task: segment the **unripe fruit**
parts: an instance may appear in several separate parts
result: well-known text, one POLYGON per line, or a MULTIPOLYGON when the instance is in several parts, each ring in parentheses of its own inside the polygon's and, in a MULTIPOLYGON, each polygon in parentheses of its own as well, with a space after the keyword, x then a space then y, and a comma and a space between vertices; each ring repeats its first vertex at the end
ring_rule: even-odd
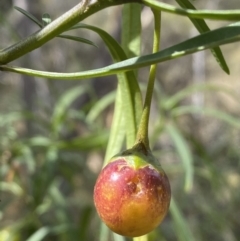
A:
POLYGON ((164 218, 169 208, 171 193, 169 182, 167 177, 160 165, 156 165, 156 159, 150 154, 144 154, 140 152, 132 150, 128 150, 110 160, 110 162, 104 167, 99 176, 95 185, 94 192, 94 200, 97 211, 100 217, 111 230, 123 236, 136 237, 141 236, 150 232, 160 224, 164 218))

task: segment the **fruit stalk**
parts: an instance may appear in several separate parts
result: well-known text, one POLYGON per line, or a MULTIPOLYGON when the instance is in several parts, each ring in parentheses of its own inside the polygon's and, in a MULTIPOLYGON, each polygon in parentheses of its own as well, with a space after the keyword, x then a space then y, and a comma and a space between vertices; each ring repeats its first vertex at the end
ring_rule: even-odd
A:
MULTIPOLYGON (((143 111, 140 122, 139 128, 137 133, 136 144, 139 143, 143 143, 146 148, 150 149, 149 145, 148 130, 150 111, 152 98, 154 87, 154 85, 156 74, 157 65, 155 64, 150 66, 150 70, 148 84, 146 94, 143 111)), ((153 53, 155 53, 159 51, 160 40, 161 24, 161 12, 152 9, 152 11, 154 15, 154 32, 153 49, 153 53)))

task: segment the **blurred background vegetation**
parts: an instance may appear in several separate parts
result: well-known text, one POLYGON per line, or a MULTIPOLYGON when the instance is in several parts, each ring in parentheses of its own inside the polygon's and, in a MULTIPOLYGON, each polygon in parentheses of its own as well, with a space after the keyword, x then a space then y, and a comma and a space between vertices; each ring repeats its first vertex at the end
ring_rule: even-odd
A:
MULTIPOLYGON (((89 241, 99 241, 99 220, 94 209, 92 197, 94 184, 102 165, 112 118, 117 81, 115 76, 79 81, 66 81, 42 79, 0 72, 0 241, 68 241, 72 240, 89 241)), ((159 65, 150 123, 150 138, 152 148, 168 175, 172 189, 173 200, 169 214, 161 226, 150 235, 150 241, 195 241, 205 240, 220 241, 236 241, 240 239, 240 191, 240 80, 240 50, 238 43, 221 48, 232 73, 228 76, 222 71, 209 51, 199 53, 163 63, 159 65)), ((56 38, 40 48, 15 61, 14 65, 36 69, 60 72, 71 72, 97 68, 113 63, 111 58, 101 39, 89 30, 75 30, 74 34, 92 40, 98 47, 63 39, 56 38)), ((48 12, 53 20, 75 5, 77 1, 54 1, 0 0, 0 49, 8 46, 36 31, 37 27, 23 15, 12 8, 18 6, 30 12, 40 19, 43 13, 48 12)), ((162 24, 162 49, 197 34, 188 19, 164 13, 162 24)), ((101 11, 83 22, 100 27, 119 40, 121 35, 121 5, 101 11)), ((144 8, 142 14, 142 54, 151 53, 152 17, 149 8, 144 8)), ((239 2, 234 0, 200 1, 193 1, 197 8, 220 9, 239 8, 239 2)), ((139 80, 144 93, 149 68, 139 69, 139 80)), ((227 23, 208 21, 210 28, 219 27, 227 23)), ((110 234, 108 241, 114 240, 110 234)), ((165 1, 174 5, 174 1, 165 1)))

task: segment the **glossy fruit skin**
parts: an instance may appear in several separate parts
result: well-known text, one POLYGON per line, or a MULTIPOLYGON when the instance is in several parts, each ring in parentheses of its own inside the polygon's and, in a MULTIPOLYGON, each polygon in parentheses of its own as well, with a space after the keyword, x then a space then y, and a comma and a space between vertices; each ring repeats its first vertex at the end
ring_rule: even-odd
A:
POLYGON ((100 217, 111 230, 121 235, 131 237, 136 237, 141 236, 150 232, 154 229, 161 223, 168 211, 171 197, 170 185, 167 176, 161 167, 159 165, 157 168, 153 165, 146 162, 147 156, 141 154, 137 155, 132 155, 118 156, 114 158, 104 167, 99 176, 95 185, 94 192, 94 202, 98 213, 100 217))

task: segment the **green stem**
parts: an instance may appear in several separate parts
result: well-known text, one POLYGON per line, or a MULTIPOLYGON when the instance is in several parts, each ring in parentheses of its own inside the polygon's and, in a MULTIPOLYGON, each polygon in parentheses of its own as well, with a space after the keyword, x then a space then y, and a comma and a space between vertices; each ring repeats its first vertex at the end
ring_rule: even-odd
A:
MULTIPOLYGON (((150 66, 150 70, 148 84, 147 89, 144 106, 138 131, 137 135, 136 144, 139 143, 143 143, 145 147, 145 148, 150 149, 149 145, 148 132, 149 118, 150 114, 151 102, 154 88, 154 84, 156 75, 156 71, 157 65, 155 64, 150 66)), ((153 53, 155 53, 159 51, 160 40, 161 24, 161 12, 160 12, 156 10, 152 9, 152 11, 154 15, 154 25, 155 23, 154 32, 153 49, 153 53)))
POLYGON ((116 5, 133 2, 137 2, 142 3, 137 0, 113 0, 115 1, 109 0, 82 0, 81 2, 45 27, 44 28, 29 36, 17 43, 0 51, 0 65, 6 64, 16 59, 37 48, 41 46, 45 43, 57 36, 79 22, 91 15, 105 8, 116 5))

